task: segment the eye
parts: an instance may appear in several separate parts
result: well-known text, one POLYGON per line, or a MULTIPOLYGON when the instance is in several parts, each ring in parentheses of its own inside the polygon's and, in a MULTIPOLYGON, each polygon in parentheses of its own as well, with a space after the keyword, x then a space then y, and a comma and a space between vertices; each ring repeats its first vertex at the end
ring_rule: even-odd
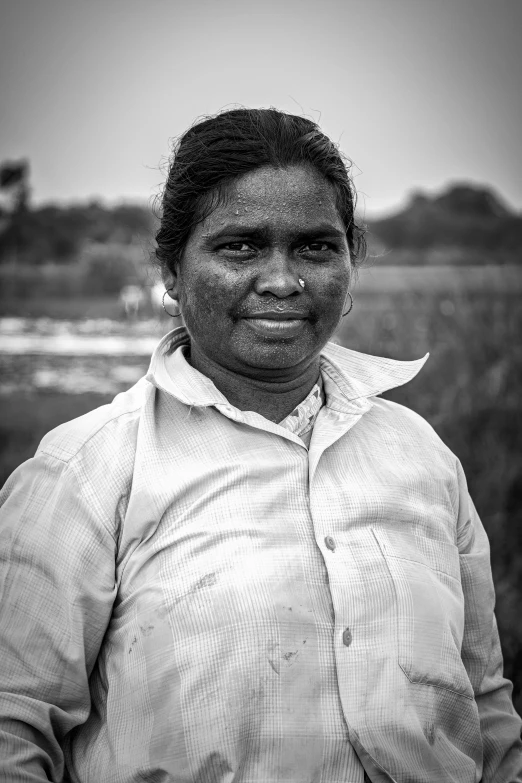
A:
POLYGON ((231 239, 227 241, 221 241, 214 247, 213 252, 218 256, 223 258, 225 262, 235 263, 233 262, 241 263, 249 261, 257 256, 258 248, 256 243, 249 239, 231 239))
POLYGON ((332 251, 334 248, 332 244, 325 241, 318 240, 314 241, 310 241, 301 247, 299 252, 306 254, 324 254, 332 251))
POLYGON ((308 243, 307 247, 311 250, 317 252, 323 252, 327 251, 331 249, 330 245, 325 242, 317 241, 308 243))
POLYGON ((236 241, 234 242, 229 242, 225 244, 221 245, 219 249, 231 252, 240 252, 242 253, 252 251, 252 246, 244 241, 236 241))

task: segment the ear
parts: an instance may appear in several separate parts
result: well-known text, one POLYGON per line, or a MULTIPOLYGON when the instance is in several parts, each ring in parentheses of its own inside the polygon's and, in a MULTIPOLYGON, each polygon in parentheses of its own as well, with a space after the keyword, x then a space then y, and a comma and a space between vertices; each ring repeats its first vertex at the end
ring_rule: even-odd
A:
POLYGON ((169 296, 174 300, 178 300, 179 286, 179 280, 176 266, 173 270, 169 269, 169 270, 163 272, 162 276, 163 282, 167 291, 169 296))

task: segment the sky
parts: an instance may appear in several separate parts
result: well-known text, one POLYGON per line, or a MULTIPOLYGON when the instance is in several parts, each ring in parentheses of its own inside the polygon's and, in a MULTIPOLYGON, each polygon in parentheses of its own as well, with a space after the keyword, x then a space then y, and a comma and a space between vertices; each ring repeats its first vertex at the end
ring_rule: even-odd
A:
POLYGON ((148 201, 160 191, 171 142, 199 117, 236 105, 274 107, 313 118, 353 162, 353 176, 366 215, 391 213, 402 206, 412 190, 436 192, 453 182, 469 181, 493 187, 514 209, 522 210, 522 88, 522 0, 165 0, 0 0, 0 161, 29 158, 33 202, 100 200, 148 201))

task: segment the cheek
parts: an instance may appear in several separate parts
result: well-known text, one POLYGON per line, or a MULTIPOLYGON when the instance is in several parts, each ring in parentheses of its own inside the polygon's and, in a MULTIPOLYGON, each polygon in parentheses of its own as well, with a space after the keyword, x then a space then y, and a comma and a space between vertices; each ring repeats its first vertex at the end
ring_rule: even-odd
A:
POLYGON ((339 270, 339 274, 329 275, 327 279, 323 279, 317 289, 314 304, 315 316, 317 327, 324 331, 335 329, 338 324, 342 314, 348 290, 349 290, 350 276, 349 271, 339 270))
POLYGON ((336 305, 342 306, 346 297, 350 282, 350 275, 349 270, 340 272, 324 283, 323 290, 324 298, 331 303, 332 307, 336 305))
POLYGON ((213 275, 211 271, 207 270, 187 277, 183 282, 180 293, 180 300, 182 308, 187 314, 193 314, 207 318, 213 317, 221 320, 233 307, 236 300, 240 298, 243 293, 242 283, 232 276, 222 272, 213 275))
POLYGON ((333 281, 329 281, 327 285, 324 287, 324 291, 325 297, 331 300, 344 300, 344 298, 348 289, 348 281, 341 276, 337 280, 333 281))

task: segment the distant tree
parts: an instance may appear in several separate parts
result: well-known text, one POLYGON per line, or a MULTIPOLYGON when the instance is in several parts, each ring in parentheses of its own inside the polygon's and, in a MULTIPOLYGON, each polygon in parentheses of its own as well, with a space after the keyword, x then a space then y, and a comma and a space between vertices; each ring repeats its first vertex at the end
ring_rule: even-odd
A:
POLYGON ((463 184, 454 184, 440 194, 432 197, 419 192, 413 193, 407 206, 404 210, 387 218, 370 221, 370 232, 386 249, 423 252, 435 249, 449 249, 464 251, 459 254, 461 259, 474 258, 500 262, 522 263, 522 216, 515 213, 489 188, 463 184))
MULTIPOLYGON (((15 260, 24 264, 67 263, 79 259, 83 247, 86 243, 131 245, 137 242, 147 244, 152 239, 153 221, 151 212, 143 206, 131 204, 122 204, 107 208, 94 200, 87 204, 60 206, 50 204, 30 210, 22 207, 21 201, 17 211, 5 209, 3 224, 0 228, 0 264, 15 260)), ((21 187, 20 183, 24 182, 23 172, 17 171, 12 164, 4 164, 6 188, 21 187)))
POLYGON ((28 213, 29 195, 29 163, 25 160, 18 161, 6 161, 0 165, 0 192, 1 196, 0 217, 0 253, 2 260, 5 258, 13 262, 19 262, 22 243, 24 217, 28 213))
POLYGON ((25 160, 18 161, 6 161, 0 165, 0 189, 10 202, 12 202, 2 209, 13 214, 26 210, 28 206, 29 196, 29 163, 25 160))

